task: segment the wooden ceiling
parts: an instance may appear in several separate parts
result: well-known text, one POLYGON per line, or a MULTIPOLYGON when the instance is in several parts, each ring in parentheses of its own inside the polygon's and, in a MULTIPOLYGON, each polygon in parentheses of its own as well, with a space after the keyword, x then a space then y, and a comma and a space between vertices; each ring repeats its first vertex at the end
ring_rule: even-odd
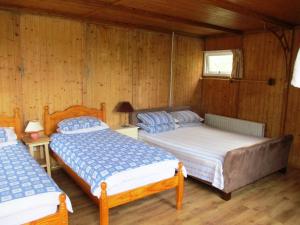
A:
POLYGON ((300 0, 194 0, 0 0, 0 8, 5 9, 13 9, 22 10, 35 13, 57 15, 101 23, 109 23, 160 31, 167 32, 174 32, 199 36, 205 36, 226 33, 232 33, 239 34, 248 31, 265 29, 266 26, 276 26, 290 29, 295 26, 300 24, 300 0))

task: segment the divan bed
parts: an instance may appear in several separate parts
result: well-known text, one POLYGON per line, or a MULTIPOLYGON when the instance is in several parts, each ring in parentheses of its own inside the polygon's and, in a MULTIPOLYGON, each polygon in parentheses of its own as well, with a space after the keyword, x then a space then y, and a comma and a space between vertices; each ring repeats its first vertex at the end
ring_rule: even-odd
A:
MULTIPOLYGON (((191 127, 182 127, 169 131, 156 134, 150 134, 145 131, 139 131, 139 138, 151 144, 165 149, 173 154, 184 163, 187 170, 187 174, 208 184, 220 191, 224 200, 230 200, 232 192, 265 176, 278 171, 285 171, 287 166, 289 152, 292 141, 292 136, 288 135, 278 138, 272 138, 257 137, 230 132, 218 129, 199 123, 199 126, 191 127)), ((162 108, 138 110, 131 114, 130 122, 133 124, 138 124, 137 114, 144 112, 162 111, 162 110, 170 112, 189 109, 189 107, 175 107, 171 108, 162 108)))
POLYGON ((101 130, 84 133, 66 134, 61 132, 57 134, 57 128, 60 121, 70 120, 88 116, 94 118, 100 119, 103 124, 105 120, 105 104, 101 104, 101 110, 79 106, 72 106, 65 110, 49 114, 49 108, 45 106, 44 119, 45 124, 44 126, 46 135, 51 135, 51 143, 50 145, 51 153, 54 157, 65 170, 89 196, 99 206, 100 214, 100 225, 107 225, 109 222, 109 208, 121 205, 144 197, 149 195, 173 188, 176 188, 176 206, 179 210, 182 206, 184 182, 184 177, 185 170, 181 163, 171 154, 156 147, 151 146, 145 143, 121 134, 108 128, 101 130))
MULTIPOLYGON (((12 143, 2 143, 0 150, 0 224, 7 225, 15 225, 19 224, 36 225, 43 224, 68 225, 68 211, 66 210, 72 211, 72 207, 70 201, 54 182, 33 158, 32 158, 24 144, 17 140, 12 143)), ((21 135, 21 123, 18 109, 15 109, 15 117, 0 116, 0 127, 13 127, 19 139, 21 135)))

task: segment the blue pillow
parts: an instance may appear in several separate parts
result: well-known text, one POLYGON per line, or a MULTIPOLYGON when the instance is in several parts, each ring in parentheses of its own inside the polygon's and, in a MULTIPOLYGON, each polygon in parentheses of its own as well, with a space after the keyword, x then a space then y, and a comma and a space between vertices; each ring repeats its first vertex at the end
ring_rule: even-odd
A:
POLYGON ((0 128, 0 143, 7 142, 8 140, 8 138, 6 130, 4 128, 0 128))
POLYGON ((198 123, 203 121, 204 119, 202 118, 197 114, 193 112, 188 110, 183 110, 185 111, 177 111, 169 113, 173 116, 173 118, 177 119, 177 120, 179 124, 188 123, 198 123))
POLYGON ((157 112, 151 112, 139 113, 137 116, 137 117, 143 124, 147 125, 156 126, 154 125, 166 124, 170 124, 170 123, 174 124, 175 122, 172 116, 168 113, 164 111, 159 111, 157 112))
POLYGON ((78 117, 62 120, 62 121, 58 123, 58 128, 62 131, 72 131, 82 129, 90 128, 98 126, 101 126, 101 121, 95 117, 87 116, 80 116, 82 117, 78 117))
POLYGON ((138 123, 137 126, 149 133, 153 134, 173 130, 175 129, 175 124, 173 123, 165 124, 161 124, 155 125, 153 126, 142 123, 138 123))

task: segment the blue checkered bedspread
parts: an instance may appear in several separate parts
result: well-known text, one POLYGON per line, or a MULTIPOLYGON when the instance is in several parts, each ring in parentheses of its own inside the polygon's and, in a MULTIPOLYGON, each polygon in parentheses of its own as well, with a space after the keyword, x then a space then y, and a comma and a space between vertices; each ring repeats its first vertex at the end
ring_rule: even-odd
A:
POLYGON ((99 188, 100 183, 116 173, 163 161, 172 160, 177 160, 173 155, 158 148, 149 145, 137 140, 121 134, 110 129, 106 129, 104 130, 86 133, 74 134, 54 134, 51 138, 51 149, 58 154, 69 167, 91 186, 92 193, 94 193, 97 187, 99 188))
POLYGON ((54 182, 31 156, 28 151, 26 147, 20 142, 17 143, 19 144, 3 147, 0 148, 0 203, 44 193, 49 192, 61 192, 60 190, 54 182))

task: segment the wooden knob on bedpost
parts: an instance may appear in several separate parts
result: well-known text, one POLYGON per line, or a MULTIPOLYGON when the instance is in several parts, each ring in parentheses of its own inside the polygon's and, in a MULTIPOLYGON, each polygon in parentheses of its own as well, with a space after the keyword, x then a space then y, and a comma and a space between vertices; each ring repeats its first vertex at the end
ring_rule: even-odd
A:
POLYGON ((68 213, 66 205, 66 196, 63 192, 61 195, 60 193, 59 200, 60 204, 59 208, 60 220, 60 224, 65 225, 69 224, 68 223, 68 213))
POLYGON ((100 105, 100 109, 102 113, 102 121, 106 122, 106 104, 105 103, 101 103, 100 105))

